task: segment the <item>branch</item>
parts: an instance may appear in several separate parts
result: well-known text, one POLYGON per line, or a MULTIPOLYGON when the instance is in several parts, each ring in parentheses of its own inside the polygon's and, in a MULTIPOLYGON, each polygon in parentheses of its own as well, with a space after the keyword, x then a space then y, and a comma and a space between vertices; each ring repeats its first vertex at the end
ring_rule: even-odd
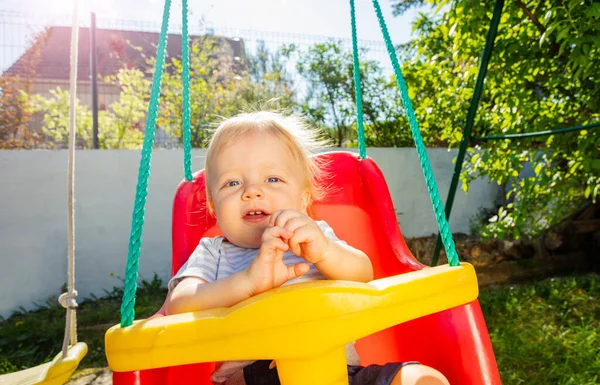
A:
POLYGON ((527 7, 521 0, 515 0, 515 2, 524 12, 534 24, 540 32, 542 34, 546 32, 546 28, 542 25, 538 19, 527 7))

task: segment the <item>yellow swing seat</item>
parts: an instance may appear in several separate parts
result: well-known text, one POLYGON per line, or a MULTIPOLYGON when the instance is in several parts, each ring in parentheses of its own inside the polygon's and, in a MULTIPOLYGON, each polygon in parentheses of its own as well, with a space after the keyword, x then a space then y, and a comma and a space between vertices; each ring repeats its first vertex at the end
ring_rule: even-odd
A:
POLYGON ((59 352, 52 361, 30 368, 20 371, 0 376, 0 385, 32 385, 36 384, 45 385, 61 385, 66 383, 78 366, 80 362, 86 354, 88 350, 87 346, 84 342, 80 342, 70 347, 65 358, 62 357, 62 352, 59 352))

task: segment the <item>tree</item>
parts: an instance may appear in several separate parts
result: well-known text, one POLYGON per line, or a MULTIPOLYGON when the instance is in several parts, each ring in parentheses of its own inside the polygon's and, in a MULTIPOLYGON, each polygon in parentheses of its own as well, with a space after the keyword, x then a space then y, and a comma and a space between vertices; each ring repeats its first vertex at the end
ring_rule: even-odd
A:
POLYGON ((145 78, 141 70, 135 69, 121 69, 116 76, 107 77, 104 81, 118 85, 120 89, 119 100, 109 106, 106 111, 99 112, 99 127, 98 137, 99 147, 108 149, 113 148, 140 148, 143 141, 143 132, 150 95, 151 84, 149 79, 145 78))
MULTIPOLYGON (((219 122, 222 116, 229 116, 272 99, 278 99, 277 107, 290 107, 294 102, 294 92, 291 88, 291 81, 279 54, 272 54, 263 46, 256 57, 248 55, 244 58, 235 58, 230 46, 221 37, 205 36, 192 41, 190 59, 190 120, 193 147, 203 147, 211 129, 219 122)), ((123 68, 114 76, 106 76, 104 81, 118 86, 120 90, 119 99, 105 110, 99 111, 99 145, 100 149, 125 148, 139 148, 142 144, 155 58, 146 58, 147 73, 135 68, 123 68)), ((176 57, 166 63, 162 81, 157 126, 173 137, 173 141, 178 144, 182 141, 183 118, 182 97, 182 61, 176 57)), ((69 115, 69 92, 61 89, 51 90, 51 97, 32 96, 32 112, 43 113, 43 132, 52 140, 55 147, 67 147, 69 115)), ((92 148, 92 123, 90 109, 77 103, 77 123, 78 147, 92 148)))
MULTIPOLYGON (((289 77, 278 53, 272 54, 263 46, 259 46, 257 56, 247 55, 237 61, 227 43, 221 38, 208 36, 192 40, 190 59, 190 116, 192 143, 193 147, 204 147, 210 131, 225 116, 230 116, 259 105, 271 99, 279 99, 278 106, 287 107, 293 104, 294 94, 289 77)), ((158 125, 181 141, 183 128, 182 93, 182 64, 180 59, 173 59, 168 65, 163 80, 158 125)))
POLYGON ((28 94, 33 91, 33 86, 36 76, 36 67, 39 63, 41 51, 47 39, 47 31, 43 30, 34 37, 30 48, 19 60, 19 75, 13 75, 3 74, 0 78, 0 149, 30 149, 43 147, 43 134, 29 130, 29 124, 31 117, 28 94))
MULTIPOLYGON (((331 138, 338 147, 356 146, 356 116, 353 53, 342 50, 342 43, 333 41, 313 45, 305 52, 299 52, 297 67, 299 73, 307 82, 306 98, 301 110, 318 125, 326 127, 331 138)), ((360 72, 366 143, 368 146, 387 147, 409 146, 413 143, 394 79, 385 75, 378 62, 360 58, 360 72)))
MULTIPOLYGON (((533 132, 600 121, 600 87, 597 71, 600 66, 600 3, 575 1, 560 2, 516 0, 505 5, 474 129, 474 136, 533 132)), ((465 161, 465 171, 462 176, 464 190, 474 178, 487 177, 505 188, 506 194, 499 203, 499 208, 484 228, 482 235, 501 237, 505 236, 534 238, 591 200, 596 200, 600 191, 600 130, 587 130, 574 133, 527 140, 485 142, 471 149, 465 161)), ((409 43, 414 56, 405 66, 406 76, 422 127, 439 127, 451 146, 456 146, 460 141, 485 39, 489 26, 493 1, 476 2, 460 0, 456 1, 428 1, 439 10, 421 13, 414 25, 418 38, 409 43)), ((394 0, 394 8, 399 12, 426 2, 410 0, 394 0)))
MULTIPOLYGON (((142 129, 149 97, 150 81, 145 79, 142 71, 135 69, 120 70, 117 75, 104 79, 118 85, 121 91, 119 100, 110 105, 108 109, 99 111, 98 118, 98 140, 100 149, 128 149, 141 148, 143 137, 142 129)), ((31 112, 43 113, 43 133, 52 140, 54 147, 63 148, 68 147, 69 123, 69 110, 70 92, 57 88, 50 91, 50 97, 44 97, 40 95, 31 95, 31 112)), ((81 148, 92 148, 92 115, 90 109, 76 101, 76 111, 77 145, 81 148)))
POLYGON ((323 126, 331 122, 333 129, 330 135, 338 147, 343 147, 346 139, 351 137, 351 127, 354 122, 354 115, 353 100, 349 99, 343 84, 350 79, 347 72, 349 63, 348 54, 343 52, 340 43, 329 42, 327 43, 317 44, 309 48, 307 52, 302 54, 297 65, 298 72, 308 81, 309 85, 304 112, 310 116, 313 120, 323 126))
POLYGON ((247 77, 244 90, 242 97, 245 102, 251 105, 260 105, 271 100, 276 100, 276 108, 293 109, 296 105, 296 90, 294 87, 293 75, 288 71, 286 57, 281 48, 272 53, 267 47, 263 41, 259 41, 257 47, 256 54, 247 53, 245 59, 245 65, 247 69, 247 77))
POLYGON ((39 134, 28 131, 28 124, 31 118, 28 109, 28 99, 27 95, 21 88, 21 83, 18 78, 6 75, 0 78, 0 149, 29 149, 38 147, 40 140, 39 134))

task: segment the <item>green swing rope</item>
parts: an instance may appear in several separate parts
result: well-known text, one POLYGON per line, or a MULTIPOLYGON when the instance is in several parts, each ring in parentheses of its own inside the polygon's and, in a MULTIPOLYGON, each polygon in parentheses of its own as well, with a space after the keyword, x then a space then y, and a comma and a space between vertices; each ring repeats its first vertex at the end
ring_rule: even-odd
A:
POLYGON ((188 18, 187 16, 188 4, 187 0, 182 0, 182 57, 183 103, 183 134, 184 156, 184 170, 185 178, 187 182, 193 181, 191 155, 191 139, 190 116, 190 103, 189 99, 190 89, 189 51, 188 34, 188 18))
MULTIPOLYGON (((171 0, 165 0, 161 30, 160 34, 152 86, 143 146, 138 176, 138 183, 136 189, 136 198, 134 206, 124 287, 124 292, 121 307, 121 327, 131 326, 135 315, 135 299, 139 266, 139 260, 144 221, 145 206, 151 165, 151 157, 155 134, 158 105, 166 51, 168 24, 171 0)), ((188 5, 187 0, 182 0, 182 41, 183 119, 184 168, 185 180, 193 181, 191 157, 190 103, 189 98, 190 81, 189 68, 188 5)))
MULTIPOLYGON (((406 112, 422 170, 424 175, 438 225, 450 266, 460 266, 457 253, 448 222, 445 215, 443 206, 430 164, 412 105, 404 78, 398 62, 397 56, 388 31, 378 0, 372 0, 390 59, 392 63, 402 102, 406 112)), ((355 44, 356 38, 356 31, 353 24, 353 44, 355 44)), ((354 9, 354 0, 351 0, 351 9, 354 9)), ((355 80, 356 87, 360 87, 360 82, 355 80)), ((356 75, 357 60, 355 60, 355 79, 356 75)), ((357 50, 354 46, 355 55, 357 55, 357 50)), ((357 113, 361 114, 362 112, 357 109, 357 113)))
POLYGON ((137 283, 142 234, 143 230, 146 198, 148 191, 148 181, 150 173, 152 149, 154 142, 159 97, 164 66, 169 15, 170 11, 171 0, 165 0, 161 30, 160 34, 150 99, 148 110, 148 117, 145 130, 145 137, 142 150, 142 154, 138 174, 138 181, 136 189, 136 197, 133 211, 132 226, 130 237, 127 265, 125 275, 124 290, 121 308, 121 327, 126 327, 131 325, 135 316, 135 298, 137 287, 137 283))
POLYGON ((360 71, 359 56, 357 40, 357 35, 355 11, 355 0, 350 0, 351 14, 352 41, 354 66, 353 71, 354 77, 356 110, 357 114, 357 127, 358 135, 359 153, 360 159, 366 159, 366 147, 364 131, 362 96, 362 90, 360 78, 360 71))

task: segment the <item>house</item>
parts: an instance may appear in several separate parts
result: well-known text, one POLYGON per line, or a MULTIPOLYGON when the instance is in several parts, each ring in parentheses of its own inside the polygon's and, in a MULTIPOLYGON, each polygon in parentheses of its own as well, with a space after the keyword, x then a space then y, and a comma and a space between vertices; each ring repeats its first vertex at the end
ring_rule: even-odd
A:
MULTIPOLYGON (((50 90, 60 87, 69 90, 71 28, 54 26, 46 29, 44 33, 40 34, 29 49, 11 66, 4 73, 8 75, 19 75, 23 78, 30 78, 27 93, 50 96, 50 90)), ((159 33, 150 32, 104 29, 96 29, 97 74, 102 77, 117 74, 121 68, 132 68, 147 69, 146 58, 156 57, 156 47, 158 43, 159 33)), ((77 96, 81 104, 90 107, 92 103, 90 67, 90 28, 80 28, 79 35, 78 58, 77 96)), ((212 37, 225 48, 218 51, 231 55, 230 63, 237 63, 244 54, 243 40, 218 37, 212 37)), ((105 109, 118 99, 120 91, 117 86, 98 81, 98 109, 105 109)), ((169 34, 167 42, 167 58, 181 58, 181 34, 169 34)), ((41 117, 33 117, 29 129, 37 131, 41 129, 41 117)), ((200 36, 189 36, 191 40, 200 38, 200 36)))

